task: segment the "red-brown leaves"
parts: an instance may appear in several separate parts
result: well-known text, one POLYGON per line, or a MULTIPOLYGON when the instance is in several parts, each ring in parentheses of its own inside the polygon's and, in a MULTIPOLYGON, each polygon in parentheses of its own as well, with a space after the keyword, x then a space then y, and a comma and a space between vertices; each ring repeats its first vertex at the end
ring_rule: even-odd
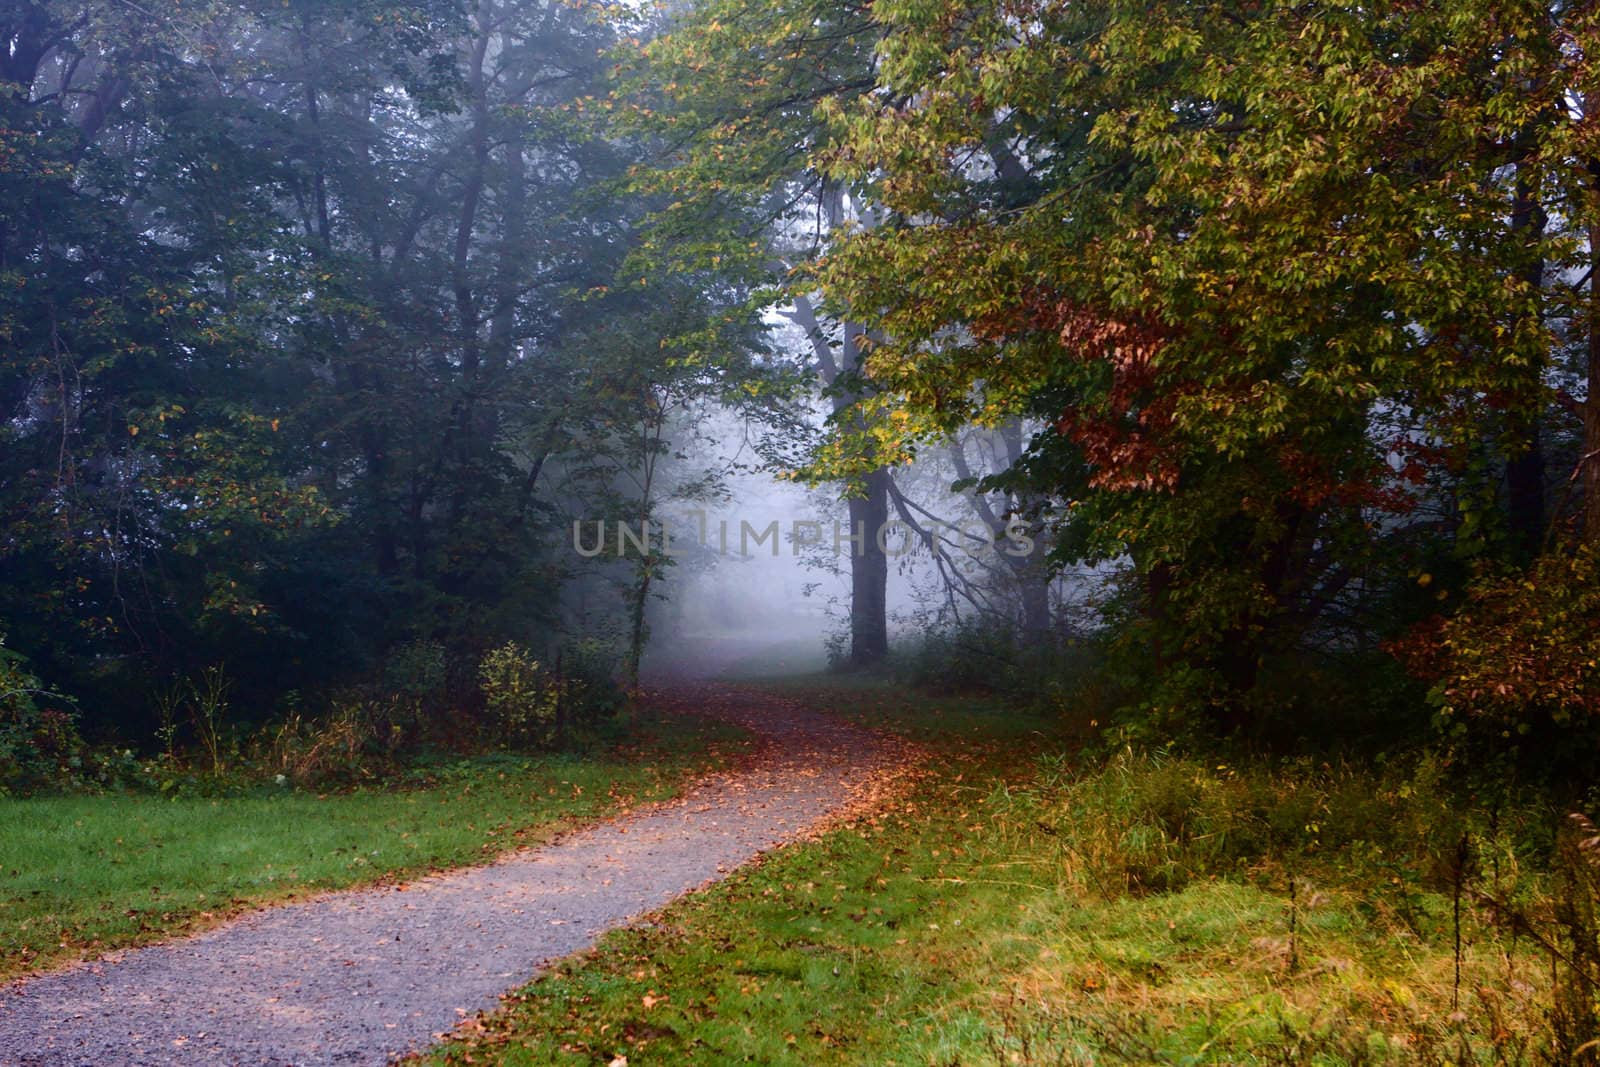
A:
POLYGON ((1281 447, 1276 458, 1286 477, 1289 497, 1305 508, 1314 509, 1329 506, 1362 508, 1398 515, 1408 514, 1416 508, 1419 500, 1413 489, 1426 481, 1427 469, 1412 455, 1398 472, 1383 462, 1373 462, 1341 476, 1335 476, 1327 459, 1291 443, 1281 447))
POLYGON ((1487 721, 1500 730, 1548 720, 1560 725, 1589 726, 1600 713, 1600 561, 1588 549, 1547 552, 1522 573, 1480 577, 1468 588, 1466 601, 1453 617, 1430 619, 1387 648, 1416 675, 1431 682, 1443 715, 1487 721))
POLYGON ((991 317, 977 324, 976 333, 991 341, 1024 334, 1052 334, 1068 357, 1082 363, 1102 363, 1110 369, 1110 384, 1102 395, 1064 410, 1056 419, 1056 430, 1079 445, 1092 469, 1091 487, 1112 490, 1173 490, 1179 477, 1175 449, 1169 438, 1176 398, 1184 391, 1178 384, 1161 389, 1157 358, 1173 333, 1170 328, 1147 314, 1114 311, 1071 300, 1042 287, 1030 291, 1012 314, 991 317))

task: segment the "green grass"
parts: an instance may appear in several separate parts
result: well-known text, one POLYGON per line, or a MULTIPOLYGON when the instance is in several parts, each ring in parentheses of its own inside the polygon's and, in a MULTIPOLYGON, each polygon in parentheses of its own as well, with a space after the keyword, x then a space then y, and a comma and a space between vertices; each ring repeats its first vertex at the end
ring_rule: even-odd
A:
POLYGON ((783 684, 785 694, 913 733, 935 752, 923 777, 873 815, 770 857, 559 964, 427 1057, 427 1063, 584 1064, 813 1063, 862 1064, 1310 1064, 1520 1062, 1538 1036, 1547 969, 1468 904, 1459 1013, 1455 1012, 1452 899, 1422 863, 1460 823, 1428 828, 1450 801, 1426 790, 1426 770, 1391 775, 1328 767, 1230 767, 1160 755, 1078 765, 1060 727, 989 703, 909 698, 880 683, 830 680, 783 684))
POLYGON ((737 746, 738 731, 706 721, 641 718, 627 747, 599 747, 581 754, 483 757, 432 767, 433 785, 400 791, 374 789, 324 796, 286 790, 220 799, 126 795, 0 799, 0 978, 201 927, 249 906, 490 859, 503 850, 539 842, 561 830, 628 805, 668 797, 687 774, 721 763, 722 750, 737 746))

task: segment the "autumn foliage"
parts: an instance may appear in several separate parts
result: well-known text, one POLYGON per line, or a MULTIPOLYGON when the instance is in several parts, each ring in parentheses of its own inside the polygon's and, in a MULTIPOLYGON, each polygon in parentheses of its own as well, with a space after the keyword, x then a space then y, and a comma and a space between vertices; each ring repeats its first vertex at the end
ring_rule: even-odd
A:
POLYGON ((1442 719, 1517 733, 1553 726, 1594 739, 1600 726, 1600 562, 1592 549, 1582 548, 1574 552, 1556 551, 1541 556, 1524 573, 1485 575, 1470 585, 1465 603, 1454 615, 1434 617, 1392 647, 1408 667, 1428 683, 1442 719))
POLYGON ((1085 366, 1104 365, 1111 382, 1096 403, 1072 404, 1054 416, 1054 429, 1080 447, 1090 468, 1089 487, 1107 490, 1172 490, 1177 485, 1179 465, 1172 436, 1174 404, 1183 389, 1162 389, 1157 359, 1173 330, 1154 316, 1093 305, 1036 288, 1010 314, 989 316, 976 323, 975 333, 990 343, 1003 344, 1023 332, 1042 333, 1058 346, 1065 357, 1085 366))

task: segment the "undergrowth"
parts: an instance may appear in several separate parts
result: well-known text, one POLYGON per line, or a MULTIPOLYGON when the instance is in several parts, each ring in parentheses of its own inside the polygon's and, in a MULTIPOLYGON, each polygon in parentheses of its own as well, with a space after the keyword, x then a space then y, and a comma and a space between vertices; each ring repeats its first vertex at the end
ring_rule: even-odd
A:
POLYGON ((1504 801, 1490 811, 1466 802, 1435 762, 1421 757, 1377 767, 1306 759, 1225 761, 1130 746, 1086 759, 1055 722, 997 703, 931 699, 833 680, 809 688, 815 704, 915 734, 937 754, 912 790, 869 817, 777 854, 564 962, 510 998, 504 1011, 468 1022, 429 1062, 522 1064, 767 1062, 911 1064, 1531 1064, 1585 1062, 1592 1018, 1593 891, 1566 884, 1595 870, 1563 863, 1567 852, 1589 864, 1600 844, 1557 830, 1540 804, 1504 801))

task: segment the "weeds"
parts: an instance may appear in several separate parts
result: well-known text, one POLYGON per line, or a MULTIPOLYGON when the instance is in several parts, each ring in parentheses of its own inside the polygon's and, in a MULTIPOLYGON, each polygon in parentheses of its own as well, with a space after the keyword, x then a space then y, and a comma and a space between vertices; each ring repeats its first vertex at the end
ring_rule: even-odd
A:
POLYGON ((187 682, 189 718, 197 741, 208 761, 210 775, 217 776, 225 772, 227 759, 225 728, 229 708, 228 695, 231 683, 222 664, 204 668, 198 677, 187 682))
POLYGON ((1461 802, 1430 758, 1375 767, 1337 761, 1222 759, 1128 746, 1096 760, 1056 744, 1030 766, 1017 758, 1017 739, 1038 747, 1039 720, 962 700, 894 699, 889 690, 828 680, 810 698, 864 720, 892 723, 945 754, 940 767, 900 804, 772 859, 654 917, 651 929, 619 933, 520 992, 481 1032, 434 1053, 437 1063, 467 1063, 488 1052, 512 1062, 789 1062, 820 1063, 1518 1065, 1568 1062, 1581 1045, 1555 1036, 1550 1011, 1559 993, 1541 948, 1483 900, 1491 885, 1551 938, 1559 884, 1541 871, 1547 813, 1535 803, 1502 802, 1492 817, 1461 802))
POLYGON ((1549 946, 1556 971, 1556 991, 1552 1021, 1557 1048, 1567 1062, 1590 1067, 1600 1063, 1600 831, 1584 814, 1571 813, 1560 843, 1557 891, 1552 917, 1555 936, 1542 939, 1549 946))
POLYGON ((320 790, 347 788, 379 777, 378 766, 369 751, 376 733, 368 705, 356 699, 347 699, 336 705, 326 717, 319 720, 306 720, 299 711, 292 711, 273 733, 267 749, 265 763, 276 779, 304 788, 320 790))
POLYGON ((1569 813, 1558 837, 1550 895, 1517 902, 1496 893, 1478 891, 1477 895, 1514 934, 1527 938, 1548 960, 1551 994, 1546 1012, 1550 1039, 1546 1055, 1547 1062, 1587 1067, 1600 1064, 1600 830, 1582 813, 1569 813))

